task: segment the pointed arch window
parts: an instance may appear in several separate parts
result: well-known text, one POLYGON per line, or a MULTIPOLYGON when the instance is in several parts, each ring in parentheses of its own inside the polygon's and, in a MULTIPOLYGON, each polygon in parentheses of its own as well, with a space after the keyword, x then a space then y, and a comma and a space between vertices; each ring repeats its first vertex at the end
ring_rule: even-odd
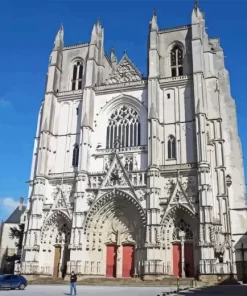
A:
POLYGON ((78 167, 79 157, 79 148, 78 144, 75 144, 73 151, 72 164, 73 167, 78 167))
POLYGON ((110 148, 114 148, 117 138, 121 144, 121 147, 131 147, 140 145, 140 118, 138 112, 132 108, 126 106, 122 106, 122 107, 114 111, 110 117, 108 121, 107 133, 106 140, 106 147, 112 149, 110 148))
POLYGON ((172 135, 171 134, 168 138, 167 147, 168 155, 168 159, 175 159, 176 157, 176 140, 174 136, 172 135))
POLYGON ((175 45, 172 49, 170 54, 171 64, 171 76, 173 77, 182 76, 183 74, 183 51, 181 47, 177 45, 175 45))
POLYGON ((78 90, 82 89, 82 82, 83 70, 83 66, 82 62, 78 61, 73 65, 72 72, 73 70, 72 77, 72 90, 78 90))

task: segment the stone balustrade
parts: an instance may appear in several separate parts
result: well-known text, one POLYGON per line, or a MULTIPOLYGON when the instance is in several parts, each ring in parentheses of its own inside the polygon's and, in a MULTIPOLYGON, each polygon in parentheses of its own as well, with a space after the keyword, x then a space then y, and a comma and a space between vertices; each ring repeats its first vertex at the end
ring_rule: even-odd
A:
POLYGON ((86 262, 80 261, 70 261, 68 262, 67 263, 67 274, 70 274, 73 270, 76 274, 80 275, 82 274, 87 275, 103 275, 104 273, 102 270, 102 262, 90 261, 84 261, 86 262))
POLYGON ((51 267, 48 265, 45 266, 43 265, 40 266, 38 262, 28 261, 24 261, 26 262, 22 262, 19 268, 19 272, 22 274, 38 274, 51 275, 51 267))
MULTIPOLYGON (((131 171, 133 172, 128 172, 128 177, 133 187, 142 187, 146 186, 146 172, 142 171, 131 171)), ((93 175, 89 176, 89 188, 92 189, 99 189, 103 181, 105 176, 101 174, 97 175, 93 175)), ((125 185, 120 185, 117 187, 128 187, 130 186, 126 183, 125 185)))
POLYGON ((203 262, 199 264, 200 275, 201 274, 230 274, 232 273, 231 266, 230 262, 224 263, 207 262, 203 262))

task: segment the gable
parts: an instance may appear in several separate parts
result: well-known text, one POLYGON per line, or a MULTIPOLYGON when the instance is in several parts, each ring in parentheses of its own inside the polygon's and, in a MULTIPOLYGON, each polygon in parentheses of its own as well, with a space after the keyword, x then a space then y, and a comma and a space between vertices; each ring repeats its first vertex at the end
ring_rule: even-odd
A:
POLYGON ((121 83, 132 82, 141 81, 142 79, 142 75, 140 72, 128 57, 125 53, 123 57, 117 67, 106 81, 106 84, 117 84, 121 83))
POLYGON ((182 185, 180 179, 179 181, 179 177, 172 193, 168 202, 168 205, 167 210, 171 208, 171 207, 175 205, 182 204, 187 205, 187 208, 188 206, 193 213, 194 211, 194 207, 188 197, 182 185))
POLYGON ((46 217, 47 220, 52 216, 54 212, 59 212, 60 210, 63 214, 64 212, 70 219, 70 212, 68 208, 67 203, 62 190, 59 186, 57 186, 56 191, 54 195, 54 202, 49 212, 46 217))
POLYGON ((100 190, 105 189, 107 189, 115 187, 132 187, 131 183, 120 159, 118 155, 117 152, 113 158, 108 171, 101 185, 101 186, 100 190))

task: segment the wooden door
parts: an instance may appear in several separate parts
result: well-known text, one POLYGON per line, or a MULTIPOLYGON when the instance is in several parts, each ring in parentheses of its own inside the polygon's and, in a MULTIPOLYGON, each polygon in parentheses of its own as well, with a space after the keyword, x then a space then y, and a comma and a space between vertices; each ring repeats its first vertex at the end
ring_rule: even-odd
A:
POLYGON ((185 275, 187 277, 194 277, 194 256, 193 243, 185 243, 184 248, 184 257, 185 275))
POLYGON ((116 262, 117 250, 117 246, 115 245, 109 245, 107 246, 106 255, 106 277, 116 277, 116 262))
POLYGON ((181 245, 179 242, 178 244, 174 244, 173 247, 173 275, 177 277, 180 277, 181 275, 181 245))
POLYGON ((61 248, 60 246, 56 246, 54 252, 54 261, 53 276, 54 277, 56 278, 59 277, 59 269, 61 254, 61 248))
POLYGON ((133 277, 134 273, 134 246, 132 245, 124 245, 123 248, 122 266, 122 277, 133 277))

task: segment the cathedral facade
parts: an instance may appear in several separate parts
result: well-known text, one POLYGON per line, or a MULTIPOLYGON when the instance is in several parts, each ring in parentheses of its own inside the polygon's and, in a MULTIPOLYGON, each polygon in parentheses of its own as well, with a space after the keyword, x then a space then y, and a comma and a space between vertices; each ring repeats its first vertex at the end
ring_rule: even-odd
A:
POLYGON ((236 118, 235 103, 230 93, 229 75, 224 65, 224 54, 218 38, 209 38, 206 31, 204 15, 197 5, 193 8, 191 24, 168 29, 159 29, 155 12, 150 23, 148 41, 148 75, 144 78, 125 51, 119 63, 113 49, 108 57, 104 50, 104 29, 99 21, 93 26, 90 42, 65 47, 63 26, 57 33, 49 63, 45 95, 39 114, 33 156, 21 268, 23 274, 37 274, 58 277, 73 271, 82 276, 123 277, 141 276, 145 278, 169 276, 189 277, 236 273, 236 253, 233 248, 245 231, 246 216, 245 207, 245 190, 241 143, 239 139, 236 118))

